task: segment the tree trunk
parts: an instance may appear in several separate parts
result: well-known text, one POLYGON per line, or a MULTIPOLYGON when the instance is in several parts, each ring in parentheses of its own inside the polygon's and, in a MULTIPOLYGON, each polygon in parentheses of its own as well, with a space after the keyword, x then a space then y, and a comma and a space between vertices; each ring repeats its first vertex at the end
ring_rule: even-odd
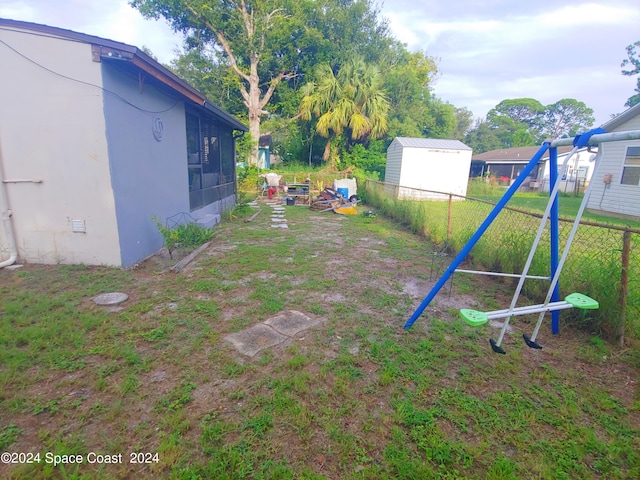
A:
POLYGON ((260 126, 262 113, 261 94, 259 82, 259 77, 257 71, 258 62, 256 58, 251 58, 250 72, 248 80, 249 86, 248 97, 246 102, 248 110, 249 128, 252 145, 249 161, 249 165, 257 166, 258 154, 258 144, 260 137, 260 126))
POLYGON ((329 160, 331 147, 332 140, 331 137, 327 140, 327 142, 324 149, 323 157, 323 161, 325 161, 329 160))

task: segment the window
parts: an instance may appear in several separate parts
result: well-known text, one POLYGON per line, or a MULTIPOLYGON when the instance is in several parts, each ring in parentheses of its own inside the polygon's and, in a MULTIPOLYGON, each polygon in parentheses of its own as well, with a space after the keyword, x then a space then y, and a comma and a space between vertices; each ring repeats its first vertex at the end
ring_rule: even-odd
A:
POLYGON ((211 119, 190 112, 186 114, 187 146, 187 157, 190 200, 190 207, 192 211, 232 195, 235 193, 235 166, 233 162, 234 148, 232 133, 230 129, 225 129, 211 119))
POLYGON ((628 185, 632 185, 636 186, 640 185, 640 146, 629 146, 627 148, 621 181, 621 184, 628 185))

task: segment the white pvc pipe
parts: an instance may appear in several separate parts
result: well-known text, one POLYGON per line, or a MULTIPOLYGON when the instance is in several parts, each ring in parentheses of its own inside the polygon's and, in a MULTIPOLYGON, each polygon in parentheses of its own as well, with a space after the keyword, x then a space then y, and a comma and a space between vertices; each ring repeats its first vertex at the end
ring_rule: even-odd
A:
POLYGON ((11 222, 11 218, 12 214, 11 210, 7 208, 2 213, 2 217, 5 233, 7 237, 9 242, 10 252, 10 257, 6 260, 0 263, 0 269, 14 264, 17 259, 17 249, 14 240, 13 231, 11 222))
POLYGON ((0 269, 14 264, 17 259, 17 248, 13 231, 11 218, 13 213, 10 209, 8 195, 6 191, 6 186, 3 181, 3 169, 1 145, 0 146, 0 207, 2 210, 2 220, 6 236, 9 244, 10 254, 9 258, 1 262, 0 263, 0 269))

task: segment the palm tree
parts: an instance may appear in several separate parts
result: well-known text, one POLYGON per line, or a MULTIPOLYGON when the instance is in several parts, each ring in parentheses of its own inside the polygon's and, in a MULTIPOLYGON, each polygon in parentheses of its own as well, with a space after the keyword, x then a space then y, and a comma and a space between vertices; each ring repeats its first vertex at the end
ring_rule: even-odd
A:
POLYGON ((303 120, 310 121, 313 117, 317 118, 316 130, 318 134, 328 139, 322 159, 328 160, 332 141, 344 132, 348 148, 356 140, 365 141, 370 138, 379 138, 388 130, 388 121, 389 102, 382 86, 382 77, 375 66, 366 64, 361 58, 353 58, 342 65, 336 76, 329 64, 320 64, 315 71, 316 82, 309 82, 302 87, 302 98, 300 108, 300 115, 303 120))

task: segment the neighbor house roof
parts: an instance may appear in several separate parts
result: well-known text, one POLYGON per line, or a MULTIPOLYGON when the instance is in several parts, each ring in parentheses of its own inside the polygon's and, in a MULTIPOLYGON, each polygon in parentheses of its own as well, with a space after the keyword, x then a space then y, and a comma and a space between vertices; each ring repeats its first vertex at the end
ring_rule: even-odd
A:
POLYGON ((633 118, 639 114, 640 114, 640 103, 626 110, 612 119, 602 125, 602 127, 606 132, 610 132, 633 118))
POLYGON ((169 89, 196 104, 218 119, 240 131, 248 131, 247 126, 231 115, 207 99, 205 95, 197 90, 137 47, 103 38, 56 27, 33 23, 0 18, 0 29, 11 30, 27 30, 37 33, 92 45, 93 61, 120 63, 125 61, 143 71, 169 89))
POLYGON ((396 137, 395 140, 403 146, 413 148, 449 149, 460 150, 470 150, 472 148, 457 140, 422 138, 396 137))
MULTIPOLYGON (((529 146, 525 147, 516 147, 505 149, 494 150, 478 154, 472 156, 472 162, 481 161, 487 163, 528 163, 541 148, 538 146, 529 146)), ((558 147, 558 154, 563 154, 572 150, 572 147, 568 146, 564 147, 558 147)), ((542 160, 548 159, 549 154, 545 153, 542 160)))

